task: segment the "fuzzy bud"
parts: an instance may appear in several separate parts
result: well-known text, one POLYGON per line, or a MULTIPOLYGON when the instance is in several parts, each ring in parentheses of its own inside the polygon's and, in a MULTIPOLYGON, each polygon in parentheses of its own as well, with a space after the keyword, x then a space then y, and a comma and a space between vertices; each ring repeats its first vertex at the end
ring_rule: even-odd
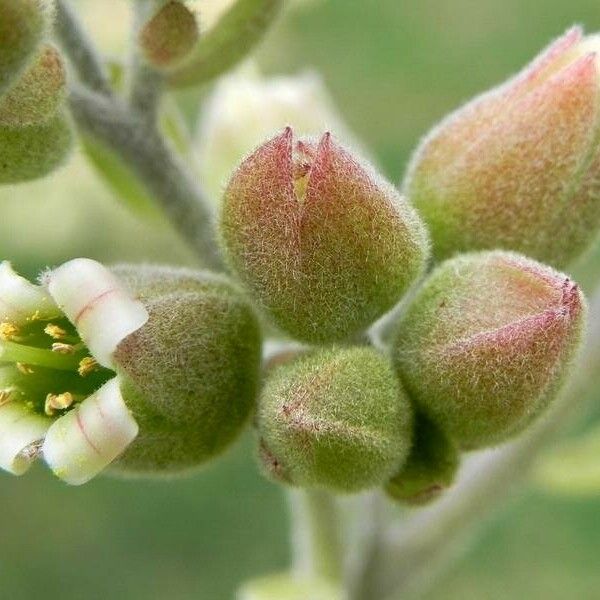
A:
POLYGON ((383 484, 399 469, 409 452, 412 429, 412 409, 397 380, 387 358, 368 348, 323 349, 301 357, 296 362, 276 368, 269 376, 259 401, 257 424, 259 435, 259 454, 265 474, 273 478, 293 485, 328 488, 340 492, 353 492, 383 484))
POLYGON ((459 456, 457 447, 440 428, 421 415, 417 415, 415 422, 415 431, 413 444, 407 461, 397 474, 386 484, 385 489, 389 497, 399 502, 416 506, 426 504, 436 499, 453 483, 459 464, 459 456))
POLYGON ((63 61, 58 51, 51 46, 45 46, 18 81, 4 96, 0 97, 0 127, 21 127, 38 124, 45 123, 56 114, 65 96, 66 82, 66 73, 63 61))
POLYGON ((580 28, 574 28, 556 41, 520 73, 506 83, 477 98, 448 117, 427 136, 416 153, 406 179, 405 190, 430 227, 436 258, 442 259, 459 252, 499 248, 517 251, 559 267, 565 266, 590 245, 600 228, 600 204, 596 201, 600 190, 600 36, 583 37, 580 28))
POLYGON ((585 317, 585 301, 577 285, 565 275, 519 255, 497 251, 463 256, 445 262, 435 270, 412 301, 399 324, 394 345, 394 359, 399 374, 413 402, 463 448, 477 448, 496 444, 521 431, 547 407, 569 374, 572 361, 580 344, 585 317))
POLYGON ((140 434, 116 466, 120 470, 127 472, 154 473, 178 471, 201 464, 226 448, 246 424, 256 397, 261 359, 260 329, 252 309, 239 293, 224 278, 183 269, 120 267, 114 270, 134 294, 140 297, 149 313, 148 323, 121 342, 114 355, 115 369, 122 378, 125 398, 140 426, 140 434))
POLYGON ((146 60, 157 69, 167 69, 175 67, 189 54, 194 47, 199 37, 198 25, 194 14, 181 1, 168 1, 144 26, 139 35, 138 43, 146 60))
POLYGON ((2 0, 0 7, 0 96, 7 90, 26 67, 42 39, 48 24, 50 13, 46 0, 2 0))
POLYGON ((73 134, 70 119, 62 112, 58 112, 55 117, 43 124, 24 127, 12 127, 0 126, 0 183, 5 184, 17 183, 43 177, 63 164, 69 154, 73 144, 73 134))
POLYGON ((318 143, 293 140, 292 130, 288 127, 282 134, 264 144, 245 160, 234 174, 225 192, 221 220, 222 240, 230 265, 255 298, 280 328, 298 339, 311 342, 325 342, 343 340, 367 327, 396 303, 422 271, 427 253, 426 233, 416 213, 392 187, 338 144, 326 133, 318 143))

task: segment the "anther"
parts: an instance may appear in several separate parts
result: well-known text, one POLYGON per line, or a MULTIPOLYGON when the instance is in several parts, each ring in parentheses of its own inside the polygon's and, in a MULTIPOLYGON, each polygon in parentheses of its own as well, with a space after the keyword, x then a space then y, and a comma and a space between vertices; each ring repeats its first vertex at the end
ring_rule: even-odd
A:
POLYGON ((54 415, 56 410, 63 410, 69 408, 73 404, 74 400, 73 396, 70 392, 66 392, 61 394, 49 394, 46 396, 45 407, 45 411, 46 415, 50 416, 54 415))
POLYGON ((29 375, 34 373, 34 371, 32 367, 26 364, 21 362, 16 362, 16 366, 19 371, 20 372, 25 375, 29 375))
POLYGON ((48 323, 44 329, 44 332, 51 337, 58 340, 62 339, 68 334, 64 329, 57 325, 52 323, 48 323))
POLYGON ((60 354, 64 354, 66 355, 75 353, 75 347, 72 345, 59 342, 52 343, 52 351, 60 354))
POLYGON ((94 371, 98 369, 98 363, 93 357, 89 356, 82 359, 79 363, 78 372, 81 377, 84 377, 94 371))
POLYGON ((15 390, 9 389, 3 389, 5 390, 0 390, 0 407, 1 407, 9 403, 12 399, 13 391, 15 390))
POLYGON ((19 328, 15 324, 8 322, 2 322, 0 325, 0 339, 7 341, 14 340, 19 333, 19 328))

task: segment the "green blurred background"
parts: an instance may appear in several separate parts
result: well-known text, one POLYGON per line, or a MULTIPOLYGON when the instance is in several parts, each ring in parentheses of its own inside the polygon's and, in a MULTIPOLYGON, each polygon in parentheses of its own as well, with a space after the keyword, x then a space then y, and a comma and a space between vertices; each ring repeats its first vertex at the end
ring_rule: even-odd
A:
MULTIPOLYGON (((230 598, 243 579, 284 568, 288 560, 285 499, 277 488, 261 479, 253 463, 252 439, 249 435, 226 456, 191 479, 148 482, 99 479, 80 489, 67 488, 39 466, 21 480, 0 474, 0 598, 123 599, 217 600, 230 598)), ((286 16, 259 52, 267 72, 295 72, 309 66, 319 70, 345 118, 373 152, 390 178, 399 181, 411 149, 425 131, 448 111, 518 69, 546 43, 573 23, 583 23, 590 32, 600 28, 600 2, 596 0, 319 0, 286 16)), ((600 598, 600 494, 568 498, 537 489, 532 485, 494 517, 462 560, 427 596, 428 600, 527 598, 531 599, 600 598)), ((105 260, 156 260, 190 264, 192 258, 171 232, 133 219, 88 168, 82 156, 76 156, 65 169, 39 183, 0 190, 3 213, 0 225, 0 254, 28 275, 77 254, 105 260)), ((77 0, 96 36, 110 51, 118 51, 124 35, 125 4, 120 0, 77 0)), ((600 262, 593 253, 577 270, 589 289, 600 262)), ((181 99, 188 107, 197 100, 187 93, 181 99)), ((590 410, 588 421, 599 411, 590 410)))

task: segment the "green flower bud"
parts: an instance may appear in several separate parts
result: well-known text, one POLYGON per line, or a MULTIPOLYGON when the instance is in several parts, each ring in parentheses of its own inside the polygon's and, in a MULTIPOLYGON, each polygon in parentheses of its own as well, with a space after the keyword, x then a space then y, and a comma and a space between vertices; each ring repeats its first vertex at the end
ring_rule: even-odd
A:
POLYGON ((265 473, 272 478, 299 486, 328 488, 340 492, 353 492, 383 484, 398 470, 409 453, 412 429, 412 409, 387 359, 371 348, 322 349, 276 369, 270 374, 259 401, 257 424, 259 436, 259 455, 265 473))
POLYGON ((224 196, 221 220, 222 241, 231 267, 278 326, 298 339, 316 343, 343 340, 364 329, 396 303, 423 269, 428 249, 426 233, 416 213, 391 186, 325 134, 318 144, 304 141, 293 142, 292 130, 288 127, 284 133, 263 145, 244 161, 234 174, 224 196))
POLYGON ((60 111, 54 118, 44 124, 25 127, 12 127, 0 126, 0 154, 2 158, 0 162, 0 184, 18 183, 42 177, 48 174, 63 164, 72 149, 73 135, 70 119, 60 111))
POLYGON ((424 505, 436 499, 453 483, 459 464, 459 456, 457 447, 442 430, 425 417, 418 414, 415 420, 415 431, 413 445, 407 461, 397 474, 391 479, 385 487, 386 492, 391 498, 400 502, 412 505, 424 505))
POLYGON ((4 96, 0 97, 0 127, 20 127, 38 124, 46 122, 56 114, 65 96, 66 82, 66 73, 63 61, 58 51, 51 46, 45 46, 37 58, 18 81, 4 96))
POLYGON ((161 69, 167 69, 175 67, 185 59, 194 47, 199 36, 198 24, 193 13, 181 1, 168 1, 144 26, 139 34, 138 43, 146 60, 156 68, 161 69))
POLYGON ((0 55, 0 96, 7 90, 26 67, 32 57, 43 37, 49 20, 50 13, 47 2, 43 0, 3 0, 0 4, 0 55))
POLYGON ((572 361, 580 344, 586 311, 584 298, 578 287, 567 276, 519 255, 497 251, 463 256, 447 261, 435 270, 412 301, 399 324, 394 344, 394 359, 399 375, 412 399, 423 412, 464 448, 476 448, 496 444, 523 430, 551 401, 569 373, 572 361))
POLYGON ((150 473, 176 471, 199 465, 224 450, 239 433, 246 422, 254 405, 258 386, 261 358, 260 330, 252 309, 239 293, 224 278, 182 269, 119 267, 114 271, 143 302, 150 315, 147 324, 123 340, 114 354, 116 372, 123 378, 123 388, 127 403, 140 426, 140 434, 115 467, 120 470, 150 473))
POLYGON ((600 204, 597 200, 600 190, 600 63, 598 59, 600 35, 584 37, 580 28, 573 28, 552 44, 514 78, 478 97, 449 116, 427 136, 416 153, 406 179, 405 190, 430 227, 436 259, 443 259, 460 252, 498 248, 517 251, 559 267, 567 265, 591 244, 600 230, 600 204))
POLYGON ((120 278, 95 261, 78 258, 42 275, 42 285, 34 285, 15 273, 6 261, 0 267, 0 468, 17 475, 25 473, 35 458, 42 456, 58 477, 75 486, 86 482, 113 463, 120 471, 151 473, 174 472, 200 464, 223 449, 241 429, 250 412, 255 397, 261 356, 258 325, 248 305, 225 280, 199 273, 161 268, 118 267, 120 278))

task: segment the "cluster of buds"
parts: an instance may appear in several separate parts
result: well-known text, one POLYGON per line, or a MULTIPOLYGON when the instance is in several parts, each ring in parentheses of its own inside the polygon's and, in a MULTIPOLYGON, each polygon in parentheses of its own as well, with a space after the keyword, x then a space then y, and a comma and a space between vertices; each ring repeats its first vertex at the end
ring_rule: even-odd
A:
POLYGON ((0 386, 0 467, 17 475, 26 472, 34 458, 42 456, 57 476, 71 484, 83 484, 108 466, 125 472, 171 473, 198 466, 221 451, 233 440, 247 421, 256 392, 260 361, 260 333, 252 310, 227 281, 205 273, 159 268, 118 267, 112 272, 94 261, 78 258, 42 275, 40 285, 35 285, 15 273, 7 261, 0 266, 0 386))
POLYGON ((59 52, 51 45, 46 43, 45 39, 52 15, 49 5, 45 0, 5 0, 0 7, 0 38, 2 42, 2 56, 0 60, 0 152, 2 156, 0 167, 0 183, 14 183, 42 177, 52 171, 64 161, 72 145, 71 126, 62 106, 65 94, 66 76, 65 67, 59 52))

